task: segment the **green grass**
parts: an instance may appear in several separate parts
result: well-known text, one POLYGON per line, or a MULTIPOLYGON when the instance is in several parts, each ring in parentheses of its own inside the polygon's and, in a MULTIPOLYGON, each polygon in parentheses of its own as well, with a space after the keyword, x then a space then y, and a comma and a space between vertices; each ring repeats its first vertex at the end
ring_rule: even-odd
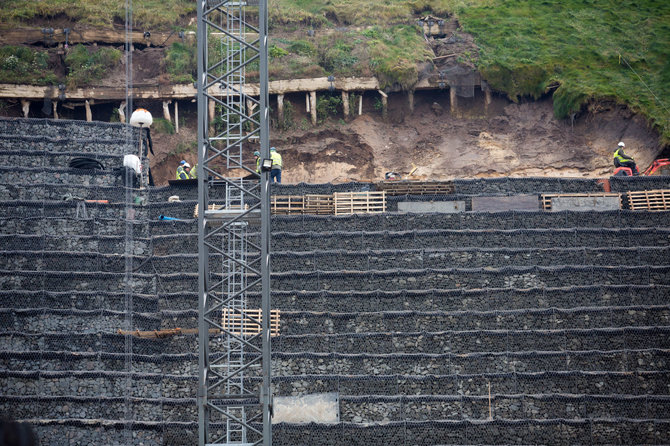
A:
MULTIPOLYGON (((428 57, 427 48, 415 24, 418 17, 428 14, 444 17, 454 14, 465 31, 474 35, 480 50, 476 64, 484 79, 495 89, 505 93, 513 100, 553 94, 555 116, 562 118, 583 109, 590 100, 614 100, 643 115, 661 135, 664 143, 670 143, 670 2, 665 0, 269 0, 272 55, 269 62, 270 79, 285 79, 327 76, 377 76, 384 86, 395 84, 409 90, 417 78, 417 64, 428 57), (365 30, 349 29, 308 37, 307 29, 362 26, 365 30)), ((68 19, 82 26, 108 27, 125 22, 125 2, 117 0, 5 0, 0 3, 0 23, 8 27, 40 22, 47 26, 50 20, 68 19)), ((133 17, 135 28, 173 29, 184 26, 187 17, 193 17, 197 4, 191 0, 133 0, 133 17)), ((29 54, 15 48, 0 53, 0 80, 22 79, 37 84, 54 83, 55 76, 48 74, 48 60, 40 49, 29 54)), ((173 82, 192 82, 195 65, 190 48, 173 48, 167 51, 166 65, 173 82)), ((258 63, 248 66, 248 80, 254 80, 258 63)))
POLYGON ((171 81, 175 83, 192 83, 197 75, 197 70, 196 47, 193 45, 176 42, 166 49, 165 58, 166 69, 171 81))
POLYGON ((6 46, 0 48, 0 82, 14 83, 19 79, 24 83, 36 85, 53 85, 59 82, 49 63, 49 56, 47 52, 43 50, 35 50, 31 48, 19 46, 6 46))
POLYGON ((452 0, 309 0, 270 0, 269 9, 270 23, 276 25, 294 24, 311 26, 317 28, 330 24, 347 25, 377 25, 384 26, 401 23, 409 24, 415 16, 429 13, 443 15, 455 7, 456 1, 452 0))
MULTIPOLYGON (((24 25, 37 18, 47 23, 50 18, 60 17, 76 22, 77 26, 89 26, 111 27, 113 23, 124 24, 126 15, 124 0, 3 0, 0 4, 0 23, 6 26, 24 25)), ((176 25, 186 16, 196 14, 196 3, 191 0, 133 0, 133 22, 136 27, 148 27, 159 30, 167 30, 176 25)))
POLYGON ((547 86, 557 87, 553 95, 555 113, 560 119, 580 110, 590 100, 611 99, 628 106, 646 117, 658 129, 666 143, 670 142, 670 12, 670 2, 663 0, 632 1, 596 0, 489 0, 485 3, 469 0, 456 10, 464 30, 474 35, 481 49, 478 68, 492 87, 506 93, 513 101, 522 96, 538 97, 548 91, 547 86))
POLYGON ((89 47, 79 44, 70 49, 70 50, 65 58, 65 62, 69 70, 67 77, 67 83, 69 87, 74 87, 90 85, 102 79, 108 70, 116 66, 122 57, 122 52, 114 48, 102 47, 98 48, 94 47, 89 47))

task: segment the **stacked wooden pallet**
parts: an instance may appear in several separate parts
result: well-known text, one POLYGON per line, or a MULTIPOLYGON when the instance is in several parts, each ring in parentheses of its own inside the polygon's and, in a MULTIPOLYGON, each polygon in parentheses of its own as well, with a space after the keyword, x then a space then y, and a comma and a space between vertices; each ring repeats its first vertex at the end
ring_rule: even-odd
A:
POLYGON ((381 213, 386 212, 386 191, 379 191, 375 192, 348 192, 334 193, 334 211, 335 215, 339 215, 361 213, 381 213))
POLYGON ((300 195, 273 195, 271 198, 271 213, 274 214, 290 215, 297 214, 302 214, 304 211, 304 197, 300 195))
POLYGON ((333 195, 308 194, 304 196, 304 214, 327 215, 332 215, 334 212, 334 199, 333 195))
POLYGON ((629 206, 631 210, 646 210, 655 211, 670 210, 670 190, 649 190, 647 191, 631 191, 627 192, 629 206))
POLYGON ((331 195, 319 194, 308 194, 303 196, 293 195, 279 195, 271 197, 271 212, 274 214, 291 215, 303 214, 322 215, 337 215, 359 213, 378 213, 386 211, 386 195, 384 191, 379 192, 351 192, 335 193, 331 195))
POLYGON ((379 191, 385 191, 387 195, 393 196, 400 195, 429 195, 452 194, 454 191, 454 187, 453 182, 449 181, 383 181, 375 184, 375 188, 379 191))
POLYGON ((541 204, 543 209, 548 211, 552 209, 552 199, 560 197, 587 198, 617 197, 621 200, 621 194, 617 193, 557 193, 553 194, 541 194, 541 204))
MULTIPOLYGON (((254 335, 261 332, 262 314, 262 309, 248 309, 243 311, 245 317, 239 312, 227 309, 223 309, 222 316, 222 327, 234 334, 242 336, 254 335)), ((280 331, 280 309, 270 310, 270 328, 271 336, 278 336, 280 331)))

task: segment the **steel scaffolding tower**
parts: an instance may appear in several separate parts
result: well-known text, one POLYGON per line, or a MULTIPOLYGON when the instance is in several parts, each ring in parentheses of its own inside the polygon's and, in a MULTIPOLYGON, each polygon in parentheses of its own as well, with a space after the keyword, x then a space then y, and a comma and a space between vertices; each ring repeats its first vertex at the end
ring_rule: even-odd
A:
POLYGON ((267 47, 267 0, 253 1, 198 0, 198 169, 199 337, 199 377, 198 398, 199 446, 222 444, 271 445, 270 342, 270 265, 269 261, 270 229, 269 171, 256 172, 256 166, 245 166, 243 162, 245 149, 251 141, 260 141, 261 159, 269 159, 269 125, 267 47), (251 63, 259 65, 260 94, 257 100, 245 90, 245 70, 251 63), (247 292, 261 291, 261 318, 247 308, 247 292), (249 6, 258 7, 258 24, 254 25, 246 20, 245 10, 249 6), (210 201, 210 193, 225 188, 223 202, 210 201), (229 176, 231 171, 245 173, 245 178, 229 176))

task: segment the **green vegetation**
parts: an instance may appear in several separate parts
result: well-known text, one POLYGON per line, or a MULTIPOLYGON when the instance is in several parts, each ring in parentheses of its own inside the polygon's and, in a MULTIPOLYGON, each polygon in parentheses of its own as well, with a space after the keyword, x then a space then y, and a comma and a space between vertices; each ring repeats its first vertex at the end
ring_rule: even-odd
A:
POLYGON ((156 133, 161 134, 175 134, 175 128, 173 123, 163 118, 153 118, 153 128, 156 133))
POLYGON ((18 79, 25 83, 37 85, 52 85, 57 83, 57 78, 49 64, 49 56, 47 52, 42 50, 34 50, 28 47, 14 46, 0 47, 0 82, 14 83, 18 79))
POLYGON ((410 89, 418 80, 417 64, 425 60, 430 60, 433 55, 426 45, 417 27, 400 25, 386 28, 376 27, 366 30, 363 34, 371 39, 366 43, 370 49, 371 60, 370 64, 382 88, 397 82, 404 89, 410 89))
MULTIPOLYGON (((3 0, 0 4, 0 23, 10 26, 25 25, 37 19, 60 17, 68 19, 77 25, 96 26, 110 28, 114 23, 121 24, 125 23, 126 14, 124 1, 114 0, 41 0, 37 1, 15 0, 3 0)), ((152 28, 159 30, 168 30, 186 16, 196 14, 196 3, 191 0, 143 0, 133 2, 133 23, 135 27, 152 28)))
POLYGON ((469 0, 456 10, 464 30, 474 35, 481 49, 478 67, 493 88, 506 92, 513 101, 522 96, 538 97, 556 87, 553 95, 555 115, 565 117, 579 110, 589 100, 609 99, 626 104, 632 109, 645 115, 660 131, 666 143, 670 141, 670 72, 670 3, 663 0, 651 0, 640 2, 625 0, 545 0, 541 2, 526 0, 490 0, 484 3, 469 0), (660 103, 654 96, 665 102, 660 103))
POLYGON ((271 45, 268 50, 268 54, 270 58, 275 59, 279 59, 289 54, 290 53, 286 50, 282 48, 275 45, 271 45))
MULTIPOLYGON (((591 100, 612 100, 625 105, 646 117, 661 134, 665 143, 670 142, 670 2, 663 0, 329 0, 270 0, 269 7, 271 38, 269 69, 270 80, 329 76, 378 76, 383 86, 397 85, 410 90, 418 78, 417 64, 432 56, 415 24, 418 17, 429 14, 445 18, 454 14, 464 31, 473 35, 479 48, 479 55, 459 53, 455 60, 476 66, 490 85, 516 101, 525 96, 536 98, 552 93, 556 117, 563 118, 580 110, 591 100)), ((6 0, 0 3, 0 22, 9 27, 36 23, 39 18, 47 24, 52 18, 67 19, 80 25, 108 27, 125 22, 125 4, 116 0, 6 0)), ((19 79, 38 85, 57 83, 46 51, 7 47, 0 50, 0 81, 11 82, 19 79)), ((142 0, 134 2, 133 19, 135 29, 152 27, 159 30, 174 30, 185 26, 186 18, 193 17, 197 5, 191 0, 142 0)), ((166 51, 166 65, 171 82, 186 83, 194 81, 195 47, 176 43, 166 51)), ((89 83, 100 74, 94 67, 116 59, 113 54, 100 55, 101 60, 80 61, 86 55, 78 50, 78 58, 68 54, 69 84, 89 83)), ((257 80, 258 61, 247 65, 247 80, 257 80)), ((212 41, 210 48, 212 56, 224 51, 226 46, 212 41)))
POLYGON ((89 85, 103 78, 106 72, 117 65, 122 56, 122 52, 116 49, 104 47, 100 48, 92 47, 88 47, 80 44, 72 47, 65 58, 65 62, 69 69, 67 77, 67 84, 71 87, 89 85))
POLYGON ((380 79, 382 87, 396 83, 407 90, 418 81, 417 63, 425 60, 431 56, 431 52, 426 46, 420 32, 415 26, 395 25, 384 29, 376 27, 362 31, 346 31, 323 34, 310 40, 292 40, 275 38, 270 48, 270 57, 269 71, 271 79, 306 78, 333 75, 337 77, 376 76, 380 79))
POLYGON ((375 25, 386 26, 390 23, 410 23, 416 15, 425 14, 446 15, 448 11, 453 10, 455 3, 464 3, 451 0, 331 0, 327 1, 319 0, 275 0, 270 2, 269 7, 270 23, 274 25, 283 24, 293 24, 306 25, 316 28, 330 24, 345 25, 375 25))
POLYGON ((175 42, 167 49, 165 57, 166 69, 171 81, 175 83, 190 83, 194 82, 197 71, 196 49, 194 45, 186 44, 175 42))
POLYGON ((342 101, 341 96, 337 95, 331 96, 325 96, 321 95, 323 96, 318 96, 317 101, 316 107, 317 115, 317 121, 321 123, 325 122, 329 117, 338 114, 338 109, 342 106, 342 101))
POLYGON ((283 116, 280 116, 278 120, 278 127, 282 130, 288 130, 294 127, 294 111, 292 103, 289 101, 285 101, 284 103, 283 116))

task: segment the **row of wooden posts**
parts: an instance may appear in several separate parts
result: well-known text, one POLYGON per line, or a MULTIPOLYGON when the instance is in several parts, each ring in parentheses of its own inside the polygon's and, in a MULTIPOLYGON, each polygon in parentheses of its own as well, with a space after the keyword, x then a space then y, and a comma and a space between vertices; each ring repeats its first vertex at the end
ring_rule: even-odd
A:
MULTIPOLYGON (((179 111, 177 99, 162 100, 163 117, 174 124, 176 133, 179 133, 179 111), (174 121, 172 118, 169 105, 174 102, 174 121)), ((351 111, 349 97, 352 92, 341 90, 343 113, 344 117, 348 118, 354 113, 362 116, 363 108, 363 94, 358 96, 356 110, 351 111)), ((310 91, 305 94, 305 111, 310 114, 312 125, 317 125, 317 91, 310 91)), ((95 103, 95 99, 86 99, 81 105, 85 106, 86 121, 93 121, 93 114, 91 108, 95 103)), ((381 90, 377 90, 381 100, 383 117, 387 118, 388 108, 388 94, 381 90)), ((281 118, 284 114, 284 104, 285 94, 276 94, 277 112, 281 118)), ((458 109, 458 100, 454 89, 450 89, 450 108, 452 113, 456 113, 458 109)), ((24 117, 29 117, 31 101, 27 99, 22 99, 21 104, 24 117)), ((410 90, 407 94, 407 105, 410 113, 414 111, 414 92, 410 90)), ((120 121, 125 123, 125 113, 126 101, 120 103, 118 110, 120 121)), ((53 118, 58 120, 58 100, 52 100, 53 118)), ((251 115, 257 104, 247 99, 247 113, 251 115)), ((209 116, 215 116, 215 101, 209 101, 209 116)), ((485 103, 488 107, 491 102, 491 92, 487 89, 485 93, 485 103)))

